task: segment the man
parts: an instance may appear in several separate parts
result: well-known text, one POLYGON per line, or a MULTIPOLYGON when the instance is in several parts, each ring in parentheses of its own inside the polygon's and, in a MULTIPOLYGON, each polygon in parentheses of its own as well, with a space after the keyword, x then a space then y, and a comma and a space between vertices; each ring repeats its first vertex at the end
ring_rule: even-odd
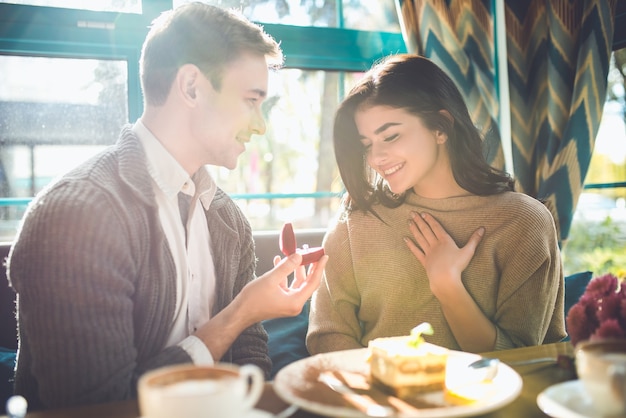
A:
POLYGON ((217 361, 258 364, 268 375, 272 365, 267 352, 267 337, 260 320, 297 314, 318 285, 327 256, 304 272, 299 254, 275 261, 275 268, 254 281, 255 258, 251 227, 236 205, 213 181, 204 164, 233 168, 251 136, 266 131, 260 108, 267 92, 268 68, 282 64, 282 54, 276 42, 258 27, 236 14, 196 2, 169 11, 155 21, 145 41, 140 63, 145 112, 133 126, 124 128, 116 145, 75 169, 41 193, 29 207, 9 257, 8 276, 18 296, 19 348, 14 391, 28 399, 30 410, 127 399, 136 396, 136 381, 143 372, 165 365, 189 362, 204 364, 217 361), (289 288, 286 278, 295 271, 295 280, 289 288), (179 210, 179 198, 189 206, 179 210))

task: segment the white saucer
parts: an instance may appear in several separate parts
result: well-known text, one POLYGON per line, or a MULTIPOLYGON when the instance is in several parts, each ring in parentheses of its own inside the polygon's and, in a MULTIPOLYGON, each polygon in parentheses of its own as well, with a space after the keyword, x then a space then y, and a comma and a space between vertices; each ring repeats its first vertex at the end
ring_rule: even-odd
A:
POLYGON ((581 381, 577 380, 573 380, 553 385, 547 388, 537 396, 537 403, 540 409, 546 414, 554 418, 595 418, 600 415, 592 406, 590 397, 585 391, 581 381))

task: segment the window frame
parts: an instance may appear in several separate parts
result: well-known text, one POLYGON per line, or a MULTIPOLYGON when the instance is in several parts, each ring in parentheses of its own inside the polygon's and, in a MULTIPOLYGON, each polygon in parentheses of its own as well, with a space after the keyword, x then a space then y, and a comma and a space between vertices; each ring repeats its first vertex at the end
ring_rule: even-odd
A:
MULTIPOLYGON (((143 111, 142 97, 140 88, 138 63, 142 44, 151 22, 163 11, 172 8, 172 0, 142 0, 142 14, 107 12, 0 3, 0 54, 73 58, 114 59, 126 60, 128 68, 128 98, 129 120, 137 120, 143 111)), ((298 68, 309 70, 364 71, 376 61, 390 54, 407 52, 401 33, 365 31, 338 28, 293 26, 260 22, 266 31, 280 41, 285 57, 285 68, 298 68)))

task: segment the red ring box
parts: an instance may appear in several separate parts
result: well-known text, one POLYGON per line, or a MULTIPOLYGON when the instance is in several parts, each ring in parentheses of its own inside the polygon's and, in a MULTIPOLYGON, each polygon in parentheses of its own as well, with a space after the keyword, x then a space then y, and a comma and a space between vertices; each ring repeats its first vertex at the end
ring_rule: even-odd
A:
POLYGON ((296 252, 302 255, 302 260, 301 265, 307 265, 318 261, 325 253, 323 247, 315 247, 309 248, 307 245, 302 248, 297 248, 296 240, 292 224, 290 223, 284 223, 279 239, 279 245, 282 252, 286 257, 296 252))

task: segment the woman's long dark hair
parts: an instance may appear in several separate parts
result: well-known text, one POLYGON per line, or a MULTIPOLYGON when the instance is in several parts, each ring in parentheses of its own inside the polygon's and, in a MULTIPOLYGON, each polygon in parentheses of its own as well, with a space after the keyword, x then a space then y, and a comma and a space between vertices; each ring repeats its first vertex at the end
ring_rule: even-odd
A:
POLYGON ((491 195, 514 189, 514 181, 508 174, 489 165, 483 153, 483 142, 479 132, 472 121, 463 97, 450 77, 429 59, 416 55, 402 54, 390 57, 372 68, 356 85, 338 108, 334 124, 334 150, 341 177, 347 192, 344 202, 347 210, 361 210, 375 213, 372 209, 373 203, 380 203, 388 207, 397 207, 403 202, 406 194, 394 195, 379 175, 369 168, 366 162, 365 152, 355 122, 355 114, 363 105, 370 106, 382 105, 402 109, 420 118, 428 129, 445 132, 448 137, 446 144, 455 181, 465 190, 475 195, 491 195), (447 111, 453 120, 448 117, 441 110, 447 111))

